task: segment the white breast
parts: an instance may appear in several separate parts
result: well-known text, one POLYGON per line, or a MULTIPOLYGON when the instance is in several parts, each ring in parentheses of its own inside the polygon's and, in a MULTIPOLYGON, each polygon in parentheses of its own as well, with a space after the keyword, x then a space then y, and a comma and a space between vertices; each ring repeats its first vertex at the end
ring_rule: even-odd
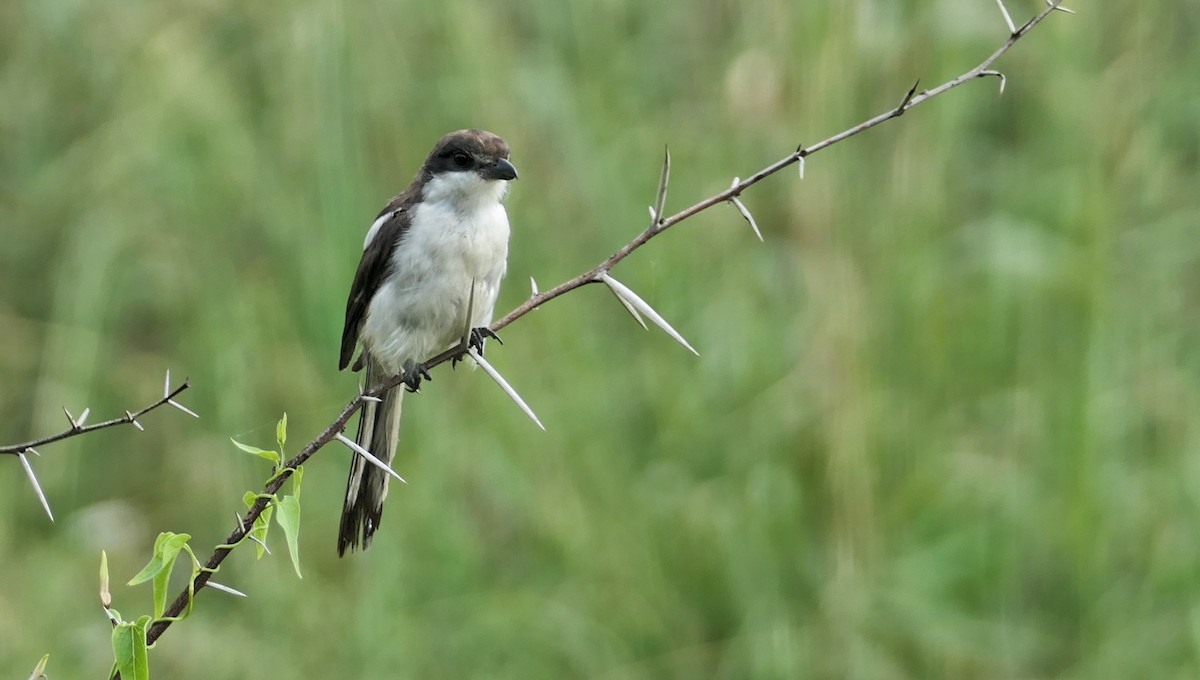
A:
POLYGON ((381 285, 370 302, 362 336, 365 347, 393 373, 431 356, 460 339, 472 293, 470 328, 487 325, 491 320, 500 283, 505 273, 510 227, 501 201, 508 182, 483 180, 473 172, 440 174, 426 184, 422 200, 413 207, 411 224, 392 254, 391 277, 381 285))

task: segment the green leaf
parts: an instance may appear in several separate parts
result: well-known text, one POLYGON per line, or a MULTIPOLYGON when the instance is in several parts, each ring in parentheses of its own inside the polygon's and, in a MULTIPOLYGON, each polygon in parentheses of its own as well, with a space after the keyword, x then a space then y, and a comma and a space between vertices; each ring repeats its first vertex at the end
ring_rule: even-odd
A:
POLYGON ((267 450, 244 444, 231 438, 231 440, 237 447, 246 452, 261 457, 270 461, 277 466, 279 465, 282 460, 279 453, 275 451, 267 450))
POLYGON ((164 532, 159 534, 155 542, 153 556, 148 564, 126 584, 131 586, 137 585, 148 580, 158 573, 162 569, 161 548, 162 544, 171 532, 164 532))
MULTIPOLYGON (((256 543, 257 556, 259 560, 262 558, 265 552, 264 546, 267 536, 274 507, 273 503, 268 503, 262 512, 255 520, 253 526, 250 531, 251 535, 261 543, 256 543)), ((247 508, 252 508, 258 498, 255 493, 251 491, 247 491, 243 499, 247 508)))
POLYGON ((154 550, 154 555, 150 561, 128 584, 132 586, 153 579, 154 601, 155 618, 160 618, 164 614, 168 582, 173 566, 180 551, 190 538, 190 534, 176 534, 172 532, 162 532, 156 540, 154 550))
POLYGON ((298 500, 295 496, 289 495, 280 498, 278 505, 278 513, 276 517, 278 523, 284 532, 294 568, 298 576, 302 578, 299 562, 298 541, 300 514, 300 505, 298 500))
POLYGON ((303 467, 301 466, 295 468, 292 476, 293 493, 298 503, 300 495, 301 485, 303 474, 303 467))
POLYGON ((120 624, 113 629, 112 642, 116 670, 119 671, 123 680, 148 680, 149 676, 145 628, 151 617, 143 616, 135 622, 120 624))
POLYGON ((44 672, 49 658, 49 654, 45 654, 41 659, 34 669, 33 673, 29 676, 29 680, 45 680, 46 678, 44 672))
POLYGON ((279 447, 279 452, 282 456, 284 453, 286 440, 287 420, 287 414, 285 411, 280 421, 278 422, 276 430, 276 436, 279 447))

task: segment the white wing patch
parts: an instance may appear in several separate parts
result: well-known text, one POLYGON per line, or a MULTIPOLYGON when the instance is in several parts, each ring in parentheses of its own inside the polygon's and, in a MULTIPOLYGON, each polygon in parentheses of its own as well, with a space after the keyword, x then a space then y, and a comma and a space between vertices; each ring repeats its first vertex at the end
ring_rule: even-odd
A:
POLYGON ((383 214, 373 222, 366 235, 363 246, 364 252, 369 246, 378 232, 382 225, 399 211, 388 211, 383 214))

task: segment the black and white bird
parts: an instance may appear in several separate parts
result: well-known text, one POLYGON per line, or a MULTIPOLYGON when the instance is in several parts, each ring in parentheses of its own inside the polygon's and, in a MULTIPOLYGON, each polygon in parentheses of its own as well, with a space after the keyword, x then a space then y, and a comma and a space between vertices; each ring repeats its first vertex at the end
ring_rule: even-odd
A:
MULTIPOLYGON (((481 130, 461 130, 445 135, 432 150, 409 187, 390 202, 367 231, 361 259, 348 298, 338 368, 349 367, 357 346, 362 348, 352 370, 365 369, 364 389, 371 389, 401 372, 408 389, 414 392, 427 374, 421 362, 463 339, 464 328, 471 328, 470 341, 481 349, 506 267, 510 227, 502 201, 510 181, 518 178, 505 140, 481 130)), ((356 454, 351 465, 338 538, 339 556, 349 549, 366 548, 379 525, 388 486, 388 474, 356 454)), ((403 389, 391 389, 377 402, 367 402, 362 409, 356 441, 359 445, 390 465, 396 454, 403 389)))

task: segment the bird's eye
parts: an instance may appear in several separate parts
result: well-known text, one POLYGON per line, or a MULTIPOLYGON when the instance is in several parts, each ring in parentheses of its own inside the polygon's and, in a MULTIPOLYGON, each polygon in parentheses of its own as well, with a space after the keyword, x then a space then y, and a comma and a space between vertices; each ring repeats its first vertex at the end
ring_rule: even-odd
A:
POLYGON ((457 167, 464 169, 471 165, 471 159, 469 155, 461 151, 453 153, 452 160, 457 167))

